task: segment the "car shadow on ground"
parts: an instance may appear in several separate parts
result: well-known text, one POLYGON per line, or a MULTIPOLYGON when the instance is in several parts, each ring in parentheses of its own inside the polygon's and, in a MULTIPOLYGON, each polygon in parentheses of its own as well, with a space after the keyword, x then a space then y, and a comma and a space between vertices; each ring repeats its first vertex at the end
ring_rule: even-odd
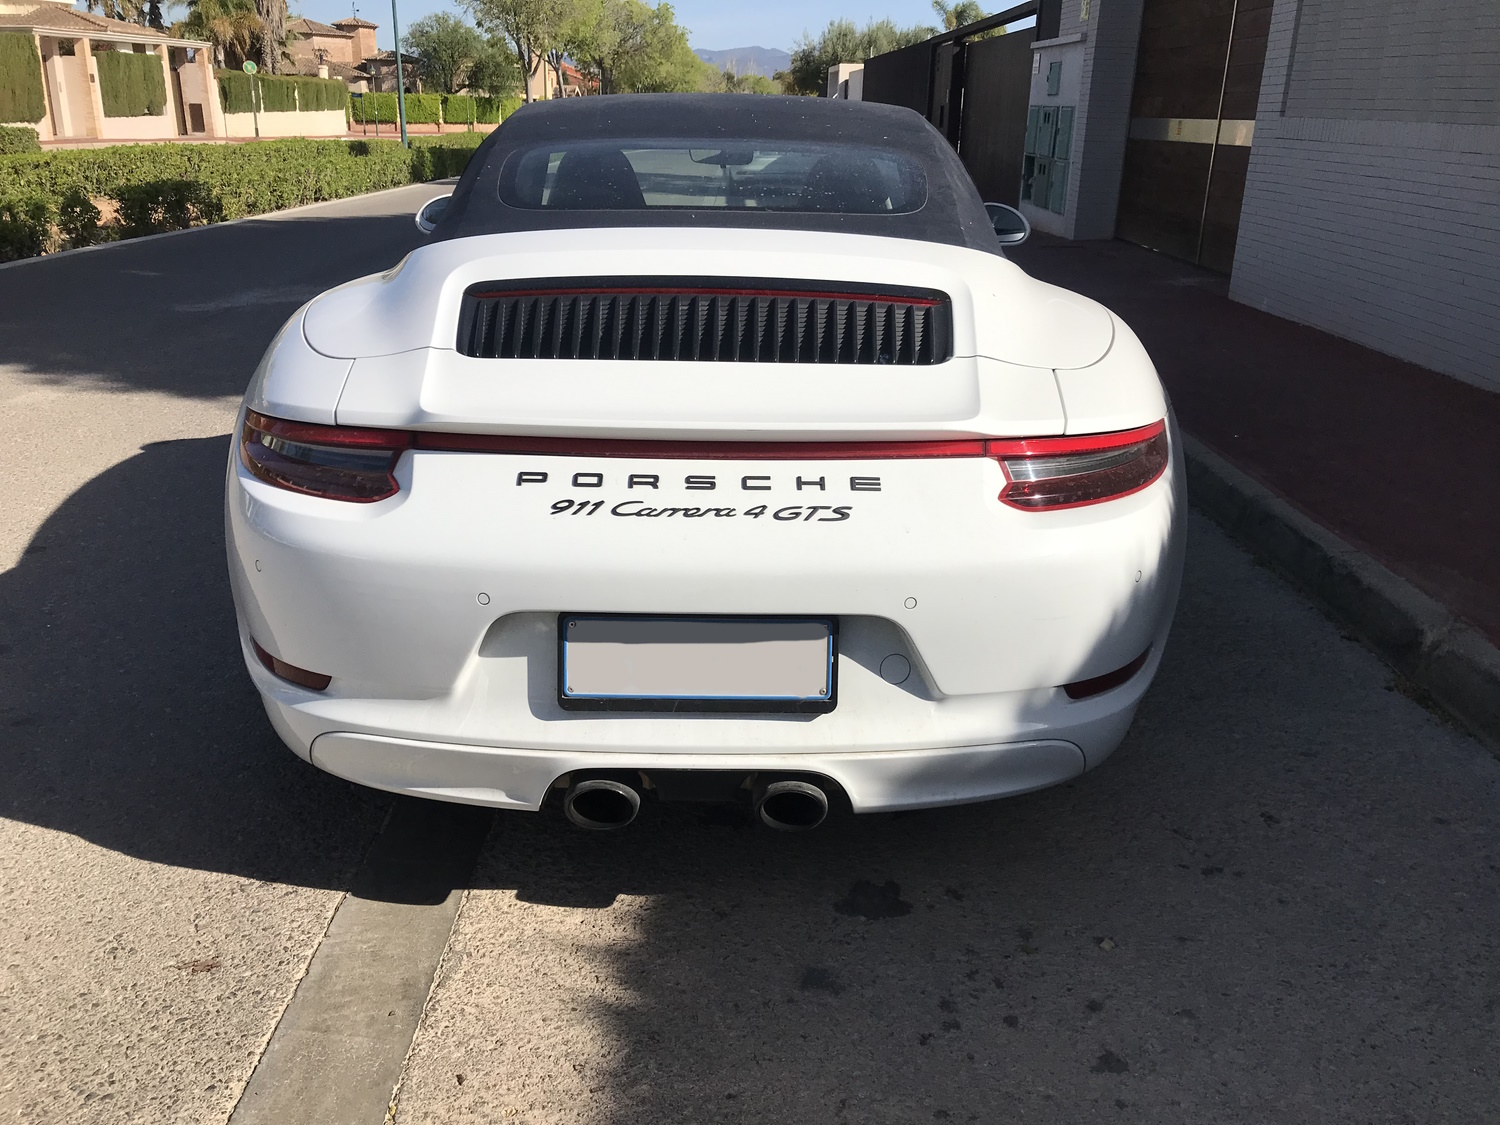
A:
POLYGON ((994 804, 851 819, 794 837, 683 806, 653 810, 625 832, 596 836, 572 830, 559 815, 501 815, 477 870, 467 913, 488 918, 487 932, 460 930, 435 1007, 430 1045, 417 1041, 411 1111, 520 1112, 537 1121, 1365 1121, 1483 1117, 1495 1109, 1492 1043, 1500 995, 1494 816, 1500 772, 1481 748, 1383 687, 1385 669, 1197 519, 1185 596, 1163 669, 1121 751, 1099 770, 1056 789, 994 804), (481 1026, 475 1001, 500 952, 531 969, 524 999, 507 994, 503 1021, 481 1026), (551 1045, 545 1081, 523 1082, 539 1034, 551 1045), (423 1060, 449 1059, 462 1087, 423 1060))
POLYGON ((343 888, 390 800, 323 774, 290 754, 271 730, 241 661, 224 559, 222 482, 229 441, 211 438, 155 443, 81 487, 43 523, 17 566, 0 575, 0 815, 79 835, 101 846, 149 861, 299 885, 343 888))

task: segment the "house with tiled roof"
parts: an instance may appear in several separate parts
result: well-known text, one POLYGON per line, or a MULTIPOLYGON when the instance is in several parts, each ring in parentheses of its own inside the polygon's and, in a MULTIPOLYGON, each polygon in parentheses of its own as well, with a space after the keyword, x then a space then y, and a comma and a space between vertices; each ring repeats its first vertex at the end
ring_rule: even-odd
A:
MULTIPOLYGON (((380 51, 376 44, 377 24, 352 16, 329 25, 305 17, 290 21, 287 27, 294 37, 289 44, 295 72, 302 75, 341 79, 354 92, 389 92, 397 89, 393 51, 380 51)), ((419 92, 420 86, 416 56, 403 53, 407 92, 419 92)))
POLYGON ((39 58, 43 106, 41 120, 31 122, 42 140, 85 139, 166 140, 192 136, 223 137, 226 131, 208 46, 201 42, 177 39, 151 28, 74 9, 66 0, 0 0, 0 33, 30 37, 39 58), (146 93, 132 97, 116 97, 116 91, 122 84, 146 93), (103 57, 115 54, 138 56, 128 60, 103 57), (160 85, 154 76, 159 67, 160 85))

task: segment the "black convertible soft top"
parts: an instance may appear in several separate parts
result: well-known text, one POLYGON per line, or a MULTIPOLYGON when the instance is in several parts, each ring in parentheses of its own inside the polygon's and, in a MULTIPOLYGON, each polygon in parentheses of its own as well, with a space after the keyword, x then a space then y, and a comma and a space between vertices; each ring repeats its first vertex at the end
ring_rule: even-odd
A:
POLYGON ((432 237, 446 239, 493 233, 587 227, 663 226, 814 230, 896 237, 1001 252, 980 197, 956 153, 926 120, 909 109, 883 104, 803 97, 715 94, 655 94, 569 98, 536 103, 519 110, 481 144, 464 173, 432 237), (704 140, 857 145, 906 157, 920 167, 928 180, 925 203, 904 213, 860 213, 776 211, 721 207, 620 210, 550 209, 507 205, 500 190, 501 170, 514 153, 544 145, 617 140, 704 140))

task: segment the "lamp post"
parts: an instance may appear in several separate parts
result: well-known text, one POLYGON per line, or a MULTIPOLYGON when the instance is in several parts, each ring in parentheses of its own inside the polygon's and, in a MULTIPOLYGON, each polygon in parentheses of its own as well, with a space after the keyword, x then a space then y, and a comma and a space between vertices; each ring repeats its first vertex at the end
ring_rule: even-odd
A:
POLYGON ((398 88, 398 116, 400 125, 401 139, 403 147, 409 147, 404 99, 404 74, 397 8, 397 0, 392 0, 392 20, 394 36, 394 49, 398 88))

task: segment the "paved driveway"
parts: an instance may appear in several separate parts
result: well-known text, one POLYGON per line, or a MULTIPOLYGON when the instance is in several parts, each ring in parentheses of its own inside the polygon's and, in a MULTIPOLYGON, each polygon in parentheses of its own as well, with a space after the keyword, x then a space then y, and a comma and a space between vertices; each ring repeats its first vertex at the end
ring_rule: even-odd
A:
MULTIPOLYGON (((395 1112, 397 1122, 1484 1121, 1500 1118, 1500 898, 1500 762, 1393 688, 1387 669, 1201 520, 1193 523, 1185 598, 1161 674, 1124 749, 1101 770, 1056 790, 996 805, 854 820, 791 839, 683 808, 655 810, 625 834, 584 836, 553 815, 495 817, 450 939, 419 1029, 395 1029, 394 1058, 409 1049, 395 1112)), ((222 561, 220 482, 234 406, 265 341, 291 309, 323 286, 388 265, 416 241, 409 214, 432 189, 414 188, 292 215, 0 270, 0 782, 0 1121, 219 1122, 231 1114, 393 803, 311 770, 278 745, 240 667, 222 561)), ((341 1012, 313 1012, 334 1035, 341 1012)))

